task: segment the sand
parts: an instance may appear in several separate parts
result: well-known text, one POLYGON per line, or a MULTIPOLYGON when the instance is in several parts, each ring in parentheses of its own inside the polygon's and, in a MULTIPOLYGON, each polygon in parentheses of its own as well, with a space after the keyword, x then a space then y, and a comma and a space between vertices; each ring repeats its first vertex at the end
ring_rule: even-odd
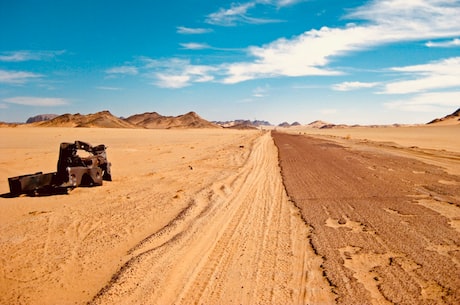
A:
POLYGON ((8 193, 7 177, 39 171, 54 171, 57 160, 59 143, 65 141, 83 140, 95 145, 104 142, 112 168, 113 182, 106 182, 100 187, 75 189, 68 195, 38 197, 0 198, 0 304, 142 304, 205 303, 209 304, 240 303, 304 303, 306 299, 326 302, 331 299, 327 283, 322 278, 318 260, 307 242, 308 229, 301 220, 298 210, 288 201, 279 173, 276 149, 269 134, 258 131, 202 130, 160 130, 34 128, 0 128, 2 141, 0 145, 0 193, 8 193))
MULTIPOLYGON (((75 189, 67 195, 36 197, 0 198, 0 304, 7 304, 309 304, 330 304, 336 301, 336 293, 324 273, 324 259, 311 242, 313 229, 286 193, 278 164, 278 152, 269 132, 213 129, 167 130, 60 128, 0 128, 0 194, 8 193, 8 177, 40 171, 47 172, 55 171, 60 143, 81 140, 95 145, 103 143, 108 147, 108 158, 112 165, 113 180, 100 187, 75 189)), ((432 135, 438 142, 420 138, 416 144, 403 142, 388 133, 388 138, 375 140, 398 143, 387 147, 390 153, 407 153, 414 158, 419 158, 410 147, 415 145, 431 153, 431 160, 458 171, 460 146, 456 138, 459 129, 454 129, 454 134, 445 139, 441 131, 432 135)), ((344 136, 330 135, 337 143, 346 142, 371 151, 379 148, 377 142, 344 136)), ((458 254, 458 250, 444 249, 448 253, 458 254)), ((436 213, 445 213, 441 204, 436 213)), ((346 249, 342 253, 360 254, 346 249)), ((445 184, 457 182, 450 178, 445 184)), ((332 217, 329 226, 335 225, 332 217)))

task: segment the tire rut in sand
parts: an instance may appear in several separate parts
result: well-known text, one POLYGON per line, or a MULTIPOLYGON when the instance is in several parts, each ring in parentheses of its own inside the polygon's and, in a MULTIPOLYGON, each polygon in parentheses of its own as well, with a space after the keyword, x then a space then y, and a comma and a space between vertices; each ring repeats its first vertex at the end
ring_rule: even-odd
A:
POLYGON ((309 229, 301 220, 299 212, 288 199, 283 186, 278 165, 277 151, 269 134, 265 133, 257 138, 246 161, 236 174, 215 182, 197 193, 189 207, 159 233, 153 233, 131 250, 126 263, 90 303, 94 304, 123 303, 187 304, 192 303, 220 304, 239 303, 243 304, 332 303, 334 297, 320 267, 322 261, 311 248, 309 242, 309 229))

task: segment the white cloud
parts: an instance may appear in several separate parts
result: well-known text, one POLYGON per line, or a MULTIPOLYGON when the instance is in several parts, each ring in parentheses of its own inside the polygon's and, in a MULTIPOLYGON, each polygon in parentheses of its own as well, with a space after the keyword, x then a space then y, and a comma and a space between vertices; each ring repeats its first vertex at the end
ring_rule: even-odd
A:
POLYGON ((224 83, 235 83, 251 79, 284 76, 329 75, 337 75, 341 72, 332 70, 326 68, 333 58, 380 45, 402 41, 409 41, 434 38, 450 37, 460 35, 460 8, 459 1, 449 0, 389 0, 385 1, 373 1, 369 4, 357 9, 346 17, 361 19, 368 22, 362 25, 351 24, 342 28, 332 28, 324 27, 318 30, 313 29, 291 39, 282 38, 261 47, 248 47, 248 53, 254 58, 252 61, 228 64, 226 66, 228 76, 224 79, 224 83))
POLYGON ((425 44, 425 46, 432 48, 441 48, 456 47, 460 47, 460 39, 456 38, 455 39, 448 41, 436 42, 432 42, 430 41, 425 44))
POLYGON ((43 77, 43 75, 29 72, 19 71, 14 71, 0 70, 0 83, 13 84, 23 84, 33 79, 35 79, 43 77))
POLYGON ((18 97, 7 98, 2 101, 12 104, 14 104, 32 106, 42 106, 46 107, 51 106, 59 106, 68 104, 68 100, 61 98, 50 98, 22 96, 18 96, 18 97))
POLYGON ((177 28, 177 33, 182 34, 202 34, 209 33, 213 31, 212 29, 204 28, 191 28, 180 26, 178 27, 177 28))
POLYGON ((174 58, 166 60, 157 60, 144 57, 142 60, 144 62, 145 76, 155 79, 154 84, 160 87, 167 88, 180 88, 188 86, 194 83, 201 83, 215 80, 213 74, 217 69, 211 66, 199 65, 192 65, 189 60, 174 58))
POLYGON ((238 4, 232 3, 231 8, 227 9, 220 8, 219 11, 209 14, 207 17, 206 22, 210 24, 228 26, 235 25, 237 21, 245 18, 247 11, 255 6, 255 2, 251 2, 243 4, 238 4))
POLYGON ((197 50, 208 49, 212 48, 207 44, 203 43, 180 43, 180 44, 184 49, 193 50, 197 50))
POLYGON ((416 79, 404 80, 390 83, 385 86, 385 90, 381 93, 392 94, 399 94, 416 93, 436 89, 456 87, 460 86, 460 57, 455 57, 453 58, 445 59, 440 61, 432 62, 427 64, 392 68, 393 71, 401 72, 406 74, 413 75, 416 79))
POLYGON ((338 91, 348 91, 367 88, 372 88, 380 84, 376 82, 344 82, 342 83, 336 84, 332 86, 332 89, 338 91))
POLYGON ((281 7, 287 6, 295 4, 299 2, 306 1, 304 0, 276 0, 275 3, 276 6, 281 7))
POLYGON ((190 76, 186 74, 176 75, 167 74, 161 73, 156 73, 155 75, 157 79, 155 83, 155 85, 156 85, 163 88, 173 88, 171 89, 178 88, 182 88, 187 86, 190 85, 190 76))
MULTIPOLYGON (((448 38, 460 35, 460 0, 392 0, 378 1, 374 0, 345 16, 354 20, 345 27, 312 29, 292 38, 281 38, 262 46, 250 46, 245 50, 249 58, 245 61, 224 63, 214 66, 194 65, 189 61, 183 61, 175 59, 165 60, 141 59, 144 65, 138 68, 126 66, 112 69, 112 73, 140 74, 156 78, 158 86, 177 88, 189 85, 194 82, 217 81, 228 84, 232 84, 259 78, 335 75, 344 74, 339 70, 332 68, 330 64, 335 58, 382 45, 404 41, 413 41, 448 38), (193 72, 193 68, 199 72, 193 72)), ((243 4, 232 4, 230 9, 222 9, 208 16, 208 23, 223 25, 235 25, 240 22, 250 22, 249 11, 257 5, 286 5, 295 3, 295 1, 254 0, 243 4)), ((197 50, 205 48, 217 49, 201 43, 184 43, 181 47, 197 50)), ((347 83, 335 88, 344 90, 366 86, 361 83, 347 83)), ((459 75, 454 73, 443 77, 444 84, 456 83, 459 75)), ((386 86, 385 92, 397 91, 398 81, 386 86)), ((431 85, 427 88, 439 88, 439 85, 431 85)), ((429 79, 439 84, 439 80, 429 79)), ((419 90, 414 87, 412 92, 419 90)))
POLYGON ((7 109, 8 107, 6 104, 0 103, 0 109, 7 109))
MULTIPOLYGON (((240 23, 259 24, 273 23, 277 22, 281 22, 281 20, 274 19, 270 19, 251 17, 248 12, 249 10, 254 8, 258 4, 272 4, 273 1, 257 1, 248 2, 243 4, 237 3, 239 4, 232 3, 230 8, 228 9, 221 8, 216 12, 208 15, 205 21, 210 24, 222 26, 234 26, 240 23)), ((291 1, 275 1, 280 3, 287 2, 293 2, 291 1)))
POLYGON ((226 83, 235 83, 251 79, 282 76, 289 76, 293 77, 311 75, 340 75, 341 71, 333 71, 324 67, 330 62, 330 57, 339 55, 347 51, 357 50, 364 47, 367 41, 366 37, 373 37, 374 29, 362 27, 351 27, 344 29, 337 29, 324 27, 319 30, 312 30, 305 33, 290 40, 282 38, 262 47, 249 47, 249 54, 256 58, 253 62, 248 62, 229 64, 227 68, 228 77, 223 81, 226 83))
POLYGON ((460 8, 458 0, 374 0, 350 13, 348 18, 356 18, 369 21, 374 24, 378 24, 393 32, 393 37, 397 38, 398 36, 405 39, 417 39, 421 37, 441 37, 457 35, 453 33, 458 33, 460 22, 459 18, 456 18, 460 12, 460 8), (394 31, 399 28, 402 32, 398 34, 394 31))
POLYGON ((398 100, 390 102, 383 104, 389 109, 393 109, 406 111, 419 112, 433 112, 443 110, 443 109, 447 111, 452 108, 459 107, 460 103, 460 91, 454 91, 450 92, 435 92, 420 94, 410 98, 402 100, 398 100))
POLYGON ((118 66, 120 67, 116 67, 106 70, 107 75, 108 74, 114 75, 116 74, 129 75, 136 75, 138 74, 138 70, 137 67, 131 66, 118 66))
POLYGON ((65 50, 51 51, 37 51, 23 50, 16 51, 4 52, 0 53, 0 61, 7 62, 19 62, 35 60, 49 60, 56 57, 56 56, 61 55, 66 52, 65 50))

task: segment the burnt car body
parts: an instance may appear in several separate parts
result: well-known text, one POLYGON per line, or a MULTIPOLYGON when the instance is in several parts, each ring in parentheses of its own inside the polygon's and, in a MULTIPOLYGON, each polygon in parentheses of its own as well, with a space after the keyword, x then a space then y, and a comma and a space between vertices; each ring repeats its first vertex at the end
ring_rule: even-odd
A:
POLYGON ((18 196, 22 194, 36 195, 43 194, 62 193, 79 186, 102 186, 103 180, 112 181, 111 172, 111 163, 107 161, 106 146, 102 144, 94 146, 82 141, 76 141, 73 143, 60 143, 59 157, 57 165, 57 172, 45 173, 40 172, 8 178, 11 196, 18 196), (86 151, 88 156, 83 157, 78 154, 78 151, 86 151))

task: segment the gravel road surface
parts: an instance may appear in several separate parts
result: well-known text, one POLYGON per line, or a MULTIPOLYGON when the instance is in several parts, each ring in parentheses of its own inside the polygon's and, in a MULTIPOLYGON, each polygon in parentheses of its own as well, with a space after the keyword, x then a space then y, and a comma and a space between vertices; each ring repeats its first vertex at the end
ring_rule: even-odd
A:
POLYGON ((273 132, 273 137, 278 148, 283 179, 289 197, 300 209, 304 221, 312 228, 310 242, 315 252, 323 258, 323 274, 330 283, 338 304, 460 304, 460 177, 447 174, 443 169, 409 158, 400 157, 376 150, 363 150, 349 149, 332 142, 303 135, 291 135, 273 132))

